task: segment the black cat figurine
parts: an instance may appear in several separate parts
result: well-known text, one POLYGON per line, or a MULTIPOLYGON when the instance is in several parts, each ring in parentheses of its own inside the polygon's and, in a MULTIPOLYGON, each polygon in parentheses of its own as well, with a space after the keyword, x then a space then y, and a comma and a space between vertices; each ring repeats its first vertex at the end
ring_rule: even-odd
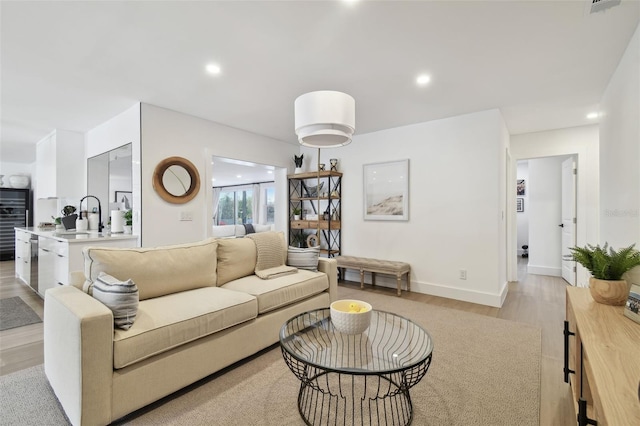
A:
POLYGON ((294 160, 296 168, 301 168, 303 163, 303 153, 302 155, 298 157, 299 156, 294 155, 294 160))

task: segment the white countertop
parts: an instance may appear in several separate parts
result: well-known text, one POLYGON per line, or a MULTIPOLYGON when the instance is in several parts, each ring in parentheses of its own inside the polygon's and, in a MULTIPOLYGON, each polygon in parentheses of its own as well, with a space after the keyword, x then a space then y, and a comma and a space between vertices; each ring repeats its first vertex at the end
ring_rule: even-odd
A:
POLYGON ((42 237, 55 239, 59 241, 71 243, 77 242, 80 243, 95 241, 116 240, 117 239, 121 240, 138 239, 137 235, 118 233, 113 234, 104 232, 100 233, 96 231, 83 231, 79 232, 69 231, 59 231, 47 229, 42 229, 35 227, 15 227, 16 230, 28 232, 42 237))

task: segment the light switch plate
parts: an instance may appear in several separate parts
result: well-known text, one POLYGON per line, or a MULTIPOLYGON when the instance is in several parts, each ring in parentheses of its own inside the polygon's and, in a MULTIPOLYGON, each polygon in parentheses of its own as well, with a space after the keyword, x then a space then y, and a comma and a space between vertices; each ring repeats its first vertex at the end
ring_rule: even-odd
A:
POLYGON ((181 211, 180 214, 179 220, 182 221, 192 221, 193 219, 193 212, 191 211, 181 211))

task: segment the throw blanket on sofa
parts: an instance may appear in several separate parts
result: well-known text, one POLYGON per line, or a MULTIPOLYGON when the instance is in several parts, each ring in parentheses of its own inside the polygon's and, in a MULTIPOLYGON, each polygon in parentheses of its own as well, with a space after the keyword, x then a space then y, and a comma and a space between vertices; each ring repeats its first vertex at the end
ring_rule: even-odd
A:
POLYGON ((274 232, 265 232, 247 235, 246 238, 252 239, 256 245, 257 253, 257 260, 254 273, 260 278, 265 279, 275 278, 284 275, 292 274, 297 272, 297 268, 285 265, 286 252, 282 233, 274 232))

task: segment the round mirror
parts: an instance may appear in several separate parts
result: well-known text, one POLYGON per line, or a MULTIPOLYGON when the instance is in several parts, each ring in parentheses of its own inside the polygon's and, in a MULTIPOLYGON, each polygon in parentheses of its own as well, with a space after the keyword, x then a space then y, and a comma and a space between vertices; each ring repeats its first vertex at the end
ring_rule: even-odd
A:
POLYGON ((180 204, 188 202, 196 196, 199 190, 200 184, 198 171, 192 163, 186 159, 179 157, 171 157, 162 161, 156 166, 153 177, 153 186, 156 192, 167 202, 180 204))
POLYGON ((162 183, 167 192, 174 196, 182 196, 189 190, 191 183, 191 178, 188 172, 184 167, 177 165, 172 165, 164 171, 162 178, 162 183))

